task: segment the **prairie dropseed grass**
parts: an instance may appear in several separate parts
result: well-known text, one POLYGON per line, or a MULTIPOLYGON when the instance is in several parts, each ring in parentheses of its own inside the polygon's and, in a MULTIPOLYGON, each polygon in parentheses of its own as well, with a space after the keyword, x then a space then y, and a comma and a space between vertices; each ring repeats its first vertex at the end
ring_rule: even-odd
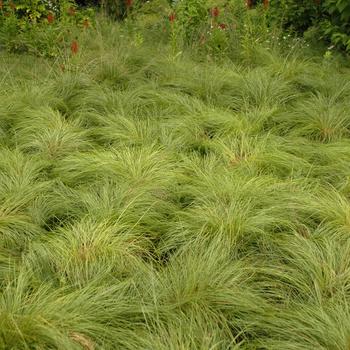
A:
MULTIPOLYGON (((223 349, 346 350, 350 348, 349 294, 350 290, 350 163, 349 70, 341 64, 325 64, 323 57, 312 57, 301 47, 293 52, 264 46, 259 40, 255 44, 232 41, 232 51, 243 45, 245 50, 219 60, 188 50, 173 55, 170 47, 145 29, 144 40, 135 41, 135 33, 128 23, 120 24, 102 18, 72 45, 72 57, 60 57, 57 61, 0 53, 0 349, 88 349, 172 350, 223 349)), ((221 16, 221 12, 213 6, 211 20, 221 16)), ((170 15, 170 25, 175 25, 177 18, 170 15)), ((138 3, 128 2, 129 10, 138 3)))

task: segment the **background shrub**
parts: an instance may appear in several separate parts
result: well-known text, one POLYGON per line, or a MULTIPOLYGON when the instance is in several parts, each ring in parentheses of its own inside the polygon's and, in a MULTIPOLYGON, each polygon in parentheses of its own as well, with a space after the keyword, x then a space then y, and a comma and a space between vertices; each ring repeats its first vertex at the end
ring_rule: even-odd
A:
POLYGON ((82 29, 86 29, 91 26, 94 18, 94 10, 90 8, 79 9, 74 1, 68 0, 49 1, 47 0, 19 0, 15 2, 11 0, 3 1, 0 11, 0 46, 11 52, 28 52, 38 56, 57 57, 63 50, 68 49, 74 39, 82 29))
POLYGON ((347 0, 326 0, 322 1, 318 0, 271 0, 270 5, 269 16, 271 23, 280 23, 284 29, 291 30, 300 34, 310 30, 317 39, 323 39, 325 42, 345 50, 350 51, 350 2, 347 0))

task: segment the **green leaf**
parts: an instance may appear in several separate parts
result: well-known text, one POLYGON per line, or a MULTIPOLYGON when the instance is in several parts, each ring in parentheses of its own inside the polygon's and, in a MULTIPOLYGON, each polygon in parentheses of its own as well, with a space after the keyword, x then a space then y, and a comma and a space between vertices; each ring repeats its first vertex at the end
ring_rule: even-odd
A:
POLYGON ((343 10, 341 14, 341 19, 346 21, 350 19, 350 5, 348 5, 348 7, 343 10))
POLYGON ((336 3, 338 4, 336 5, 338 10, 339 10, 340 13, 344 12, 347 7, 349 7, 349 5, 348 0, 340 0, 336 3))

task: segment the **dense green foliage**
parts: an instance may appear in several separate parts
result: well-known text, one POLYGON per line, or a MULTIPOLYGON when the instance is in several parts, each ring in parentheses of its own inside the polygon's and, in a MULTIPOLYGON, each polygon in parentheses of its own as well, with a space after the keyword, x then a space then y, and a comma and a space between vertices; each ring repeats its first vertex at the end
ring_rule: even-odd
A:
POLYGON ((317 40, 322 39, 350 52, 350 2, 346 0, 271 0, 269 12, 271 18, 282 23, 285 28, 289 28, 300 33, 310 30, 310 36, 317 40))
POLYGON ((336 47, 344 51, 350 51, 350 2, 346 0, 301 0, 265 1, 257 2, 253 10, 247 11, 247 4, 242 0, 180 0, 176 1, 160 0, 113 0, 91 1, 55 0, 1 0, 0 5, 0 46, 11 52, 30 52, 40 56, 57 57, 69 52, 70 44, 81 30, 93 25, 96 11, 101 11, 112 20, 130 19, 129 24, 133 25, 135 20, 143 19, 143 26, 153 26, 155 30, 167 32, 174 51, 187 47, 203 51, 216 56, 232 55, 232 48, 252 37, 267 41, 275 41, 286 35, 285 31, 294 36, 302 36, 311 43, 323 41, 331 48, 336 47), (94 9, 87 5, 95 5, 94 9))
MULTIPOLYGON (((267 11, 260 7, 248 11, 242 1, 232 1, 230 6, 206 3, 204 19, 192 22, 183 21, 192 9, 180 4, 173 8, 165 1, 157 0, 133 11, 127 21, 118 24, 98 15, 92 27, 84 28, 67 14, 55 25, 71 29, 66 46, 55 55, 32 55, 30 50, 20 55, 3 50, 0 59, 0 349, 23 350, 117 350, 346 350, 350 349, 350 82, 350 69, 341 56, 317 54, 303 42, 268 25, 267 11)), ((37 28, 43 35, 52 29, 45 13, 37 28)))
POLYGON ((44 56, 53 58, 64 55, 69 50, 71 43, 79 32, 86 30, 92 25, 94 17, 94 10, 91 8, 77 9, 75 2, 70 0, 47 1, 43 0, 18 0, 15 2, 11 0, 5 0, 0 7, 0 47, 10 52, 22 53, 27 52, 40 56, 44 56))

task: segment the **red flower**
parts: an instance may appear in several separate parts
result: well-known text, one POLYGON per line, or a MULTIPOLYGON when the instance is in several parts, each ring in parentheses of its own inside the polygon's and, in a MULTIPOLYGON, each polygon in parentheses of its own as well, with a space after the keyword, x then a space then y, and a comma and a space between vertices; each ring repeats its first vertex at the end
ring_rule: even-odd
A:
POLYGON ((90 23, 88 19, 84 19, 83 23, 83 27, 86 29, 90 27, 90 23))
POLYGON ((211 16, 215 18, 219 16, 220 12, 218 7, 215 7, 211 9, 211 16))
POLYGON ((133 0, 126 0, 126 7, 128 8, 132 7, 133 3, 133 0))
POLYGON ((50 12, 47 16, 48 23, 50 24, 54 22, 54 15, 50 12))
POLYGON ((78 42, 75 40, 73 40, 71 44, 71 51, 73 55, 77 54, 79 49, 78 42))
POLYGON ((176 18, 176 14, 174 12, 170 14, 169 16, 169 20, 172 24, 174 22, 176 18))
POLYGON ((224 30, 226 30, 227 26, 225 25, 227 24, 221 23, 217 26, 221 29, 224 30))
POLYGON ((68 8, 68 14, 71 16, 75 16, 76 12, 76 9, 75 8, 71 6, 71 7, 68 8))

